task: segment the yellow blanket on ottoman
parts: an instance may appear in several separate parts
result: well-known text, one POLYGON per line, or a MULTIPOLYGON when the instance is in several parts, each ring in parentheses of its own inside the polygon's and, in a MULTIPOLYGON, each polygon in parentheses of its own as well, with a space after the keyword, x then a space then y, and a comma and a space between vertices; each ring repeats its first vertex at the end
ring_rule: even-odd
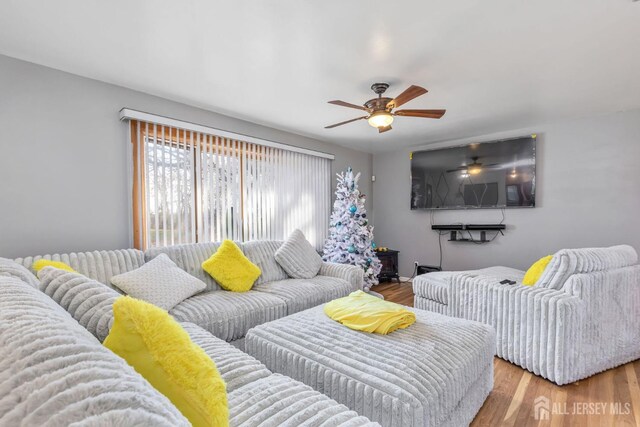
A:
POLYGON ((415 323, 416 317, 414 313, 408 310, 401 305, 386 301, 361 291, 355 291, 348 296, 331 301, 324 306, 324 312, 332 319, 352 329, 371 333, 388 334, 398 329, 403 329, 415 323))

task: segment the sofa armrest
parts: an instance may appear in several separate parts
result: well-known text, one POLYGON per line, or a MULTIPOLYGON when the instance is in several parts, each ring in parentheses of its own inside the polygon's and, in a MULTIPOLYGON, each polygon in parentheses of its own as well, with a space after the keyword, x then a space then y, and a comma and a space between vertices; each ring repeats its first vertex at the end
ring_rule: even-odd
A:
POLYGON ((334 277, 345 280, 351 284, 354 290, 363 290, 364 284, 364 272, 361 267, 346 264, 342 264, 326 262, 323 262, 318 275, 334 277))
POLYGON ((637 322, 640 317, 640 265, 625 267, 582 274, 574 274, 563 285, 562 291, 580 300, 585 304, 587 312, 582 332, 584 346, 583 351, 585 362, 593 367, 594 371, 598 372, 640 357, 640 327, 637 322))

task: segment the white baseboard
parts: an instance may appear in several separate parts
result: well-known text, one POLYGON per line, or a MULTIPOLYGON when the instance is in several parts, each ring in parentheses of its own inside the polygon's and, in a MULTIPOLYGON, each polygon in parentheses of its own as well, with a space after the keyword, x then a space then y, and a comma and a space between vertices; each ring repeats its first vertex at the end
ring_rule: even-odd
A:
POLYGON ((413 280, 409 277, 402 277, 401 275, 400 280, 402 282, 407 282, 413 280))

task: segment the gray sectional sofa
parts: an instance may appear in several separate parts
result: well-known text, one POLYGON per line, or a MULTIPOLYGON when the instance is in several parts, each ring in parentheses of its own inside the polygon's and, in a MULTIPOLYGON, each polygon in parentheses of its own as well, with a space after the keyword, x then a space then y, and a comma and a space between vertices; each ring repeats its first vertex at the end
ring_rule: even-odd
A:
POLYGON ((162 252, 167 253, 180 267, 204 280, 209 289, 186 300, 171 311, 196 343, 212 358, 226 383, 231 426, 297 426, 301 425, 350 426, 377 425, 306 385, 285 376, 272 373, 262 363, 233 346, 252 326, 292 313, 346 294, 362 287, 362 272, 358 267, 324 264, 319 275, 309 281, 286 279, 272 258, 280 242, 254 242, 242 245, 248 257, 262 268, 263 273, 254 290, 241 294, 224 291, 211 279, 202 276, 197 266, 217 248, 216 244, 185 245, 142 252, 133 249, 52 255, 44 258, 62 261, 87 277, 52 269, 41 282, 28 269, 34 261, 44 257, 28 257, 15 260, 0 259, 0 426, 122 425, 187 426, 188 422, 166 397, 158 392, 123 360, 101 345, 113 320, 111 304, 120 294, 109 285, 111 276, 135 269, 162 252), (65 280, 64 274, 76 276, 73 281, 65 280))
POLYGON ((134 270, 163 252, 182 269, 201 280, 207 285, 206 290, 187 299, 175 306, 170 312, 178 321, 197 324, 215 336, 242 348, 242 339, 251 327, 345 296, 363 287, 363 269, 348 265, 323 263, 317 276, 310 279, 291 279, 275 260, 275 252, 283 242, 277 241, 255 241, 238 244, 248 258, 261 269, 262 273, 250 291, 242 293, 224 291, 215 280, 201 268, 201 264, 217 250, 221 243, 201 243, 149 249, 145 252, 134 249, 112 250, 24 257, 13 261, 28 269, 39 259, 47 259, 64 262, 83 275, 100 282, 119 292, 110 282, 112 276, 134 270))
MULTIPOLYGON (((190 424, 165 396, 161 394, 122 359, 106 348, 53 300, 30 284, 0 268, 0 282, 0 426, 64 426, 71 425, 94 426, 190 426, 190 424)), ((282 426, 315 425, 354 426, 377 425, 309 387, 288 377, 272 373, 260 362, 194 324, 182 323, 185 329, 196 343, 214 360, 222 377, 226 381, 231 426, 282 426)))

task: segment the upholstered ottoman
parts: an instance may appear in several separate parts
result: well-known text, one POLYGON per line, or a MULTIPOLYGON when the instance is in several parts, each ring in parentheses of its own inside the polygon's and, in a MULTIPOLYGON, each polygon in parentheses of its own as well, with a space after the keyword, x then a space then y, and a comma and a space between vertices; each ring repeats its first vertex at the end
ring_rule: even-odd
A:
POLYGON ((491 327, 477 322, 447 317, 436 313, 414 309, 418 321, 407 329, 395 331, 387 336, 354 331, 328 318, 323 311, 323 305, 255 327, 246 334, 245 351, 263 362, 271 371, 280 373, 301 381, 364 416, 385 426, 464 426, 471 422, 493 387, 493 357, 495 349, 495 335, 491 327))
POLYGON ((505 279, 521 282, 524 275, 522 271, 507 267, 497 266, 475 270, 461 271, 453 271, 433 272, 417 276, 413 279, 414 303, 414 307, 451 316, 460 317, 457 313, 462 309, 458 303, 459 295, 454 293, 454 283, 464 278, 470 277, 485 276, 495 278, 498 282, 505 279))
POLYGON ((442 314, 449 314, 450 309, 448 304, 449 300, 450 276, 453 274, 449 272, 435 272, 416 276, 413 280, 414 302, 414 307, 442 314))

